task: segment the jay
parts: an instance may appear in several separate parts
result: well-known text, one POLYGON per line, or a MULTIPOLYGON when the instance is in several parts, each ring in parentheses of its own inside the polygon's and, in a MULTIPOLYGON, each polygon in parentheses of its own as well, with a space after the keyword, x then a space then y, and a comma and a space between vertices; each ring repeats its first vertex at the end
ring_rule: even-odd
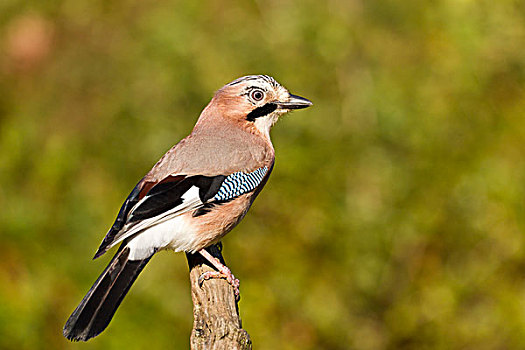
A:
POLYGON ((170 149, 137 184, 123 204, 114 223, 103 240, 94 257, 98 258, 114 246, 120 244, 118 251, 67 321, 63 331, 65 337, 71 340, 85 341, 100 334, 108 325, 120 303, 139 274, 154 254, 161 250, 168 250, 199 253, 219 271, 206 273, 200 278, 224 277, 232 285, 237 296, 239 284, 227 267, 207 252, 205 248, 216 243, 237 225, 244 216, 267 181, 274 166, 275 153, 270 137, 270 129, 282 115, 292 110, 305 108, 313 105, 309 100, 292 94, 269 75, 250 75, 238 79, 219 89, 202 112, 191 134, 170 149))

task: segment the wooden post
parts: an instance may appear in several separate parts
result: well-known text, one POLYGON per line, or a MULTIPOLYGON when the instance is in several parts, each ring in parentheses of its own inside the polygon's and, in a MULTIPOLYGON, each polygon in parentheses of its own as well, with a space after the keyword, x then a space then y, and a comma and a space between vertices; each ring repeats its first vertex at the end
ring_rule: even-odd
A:
MULTIPOLYGON (((190 271, 191 294, 194 307, 193 309, 194 321, 190 341, 191 350, 232 349, 251 349, 252 345, 249 335, 242 327, 237 303, 232 286, 224 279, 213 278, 205 281, 199 286, 199 276, 206 271, 215 271, 210 265, 200 254, 186 254, 190 271)), ((208 247, 207 251, 213 256, 225 263, 221 253, 222 243, 208 247)))

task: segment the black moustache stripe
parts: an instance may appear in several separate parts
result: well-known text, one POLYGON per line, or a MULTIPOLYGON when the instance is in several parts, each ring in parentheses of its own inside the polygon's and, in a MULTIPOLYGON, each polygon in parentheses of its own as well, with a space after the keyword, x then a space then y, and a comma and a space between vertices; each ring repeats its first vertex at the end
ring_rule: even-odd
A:
POLYGON ((268 103, 264 105, 256 108, 247 115, 246 120, 254 122, 256 118, 265 116, 271 113, 277 109, 277 105, 273 103, 268 103))

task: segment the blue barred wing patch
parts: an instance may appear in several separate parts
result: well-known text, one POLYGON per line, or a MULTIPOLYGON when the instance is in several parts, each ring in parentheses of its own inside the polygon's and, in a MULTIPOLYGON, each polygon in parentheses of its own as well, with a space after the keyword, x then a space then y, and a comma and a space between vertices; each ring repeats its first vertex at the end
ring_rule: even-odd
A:
POLYGON ((266 174, 268 169, 267 167, 262 167, 250 173, 238 172, 232 174, 226 177, 217 193, 213 198, 214 200, 221 201, 225 201, 239 196, 245 193, 249 192, 253 190, 259 185, 266 174))

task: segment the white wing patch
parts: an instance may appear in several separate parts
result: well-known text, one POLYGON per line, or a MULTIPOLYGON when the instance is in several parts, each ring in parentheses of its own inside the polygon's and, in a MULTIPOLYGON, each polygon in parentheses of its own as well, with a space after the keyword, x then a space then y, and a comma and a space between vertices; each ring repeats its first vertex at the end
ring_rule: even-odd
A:
MULTIPOLYGON (((195 209, 199 207, 203 204, 199 197, 199 187, 193 186, 181 196, 182 204, 173 208, 170 210, 153 217, 138 221, 128 223, 121 229, 125 233, 120 237, 109 245, 108 248, 109 249, 125 239, 154 226, 165 222, 184 213, 195 209)), ((137 208, 144 200, 147 196, 137 203, 134 208, 137 208)), ((131 210, 127 217, 133 214, 133 210, 131 210)), ((148 239, 153 237, 147 235, 148 239)))

